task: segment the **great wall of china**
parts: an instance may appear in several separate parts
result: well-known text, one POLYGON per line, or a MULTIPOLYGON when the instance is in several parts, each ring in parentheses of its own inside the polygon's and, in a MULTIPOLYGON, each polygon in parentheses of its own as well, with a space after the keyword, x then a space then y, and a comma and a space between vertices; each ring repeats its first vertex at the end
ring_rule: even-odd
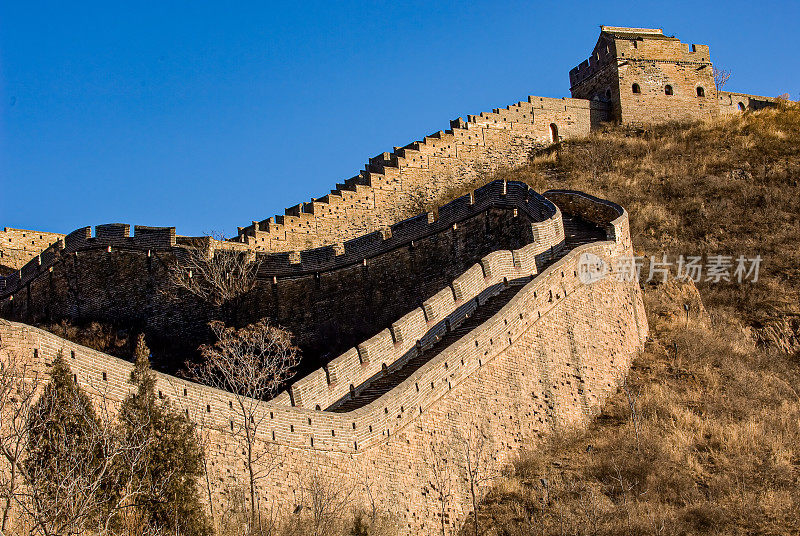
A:
MULTIPOLYGON (((474 427, 492 442, 491 468, 498 470, 510 461, 519 447, 556 428, 577 425, 589 419, 624 376, 630 358, 640 349, 647 331, 638 284, 609 278, 588 285, 580 282, 578 259, 582 253, 593 252, 611 265, 617 256, 631 253, 626 213, 619 208, 576 192, 553 192, 563 210, 582 217, 563 241, 530 244, 517 250, 492 252, 437 294, 377 334, 292 385, 289 391, 260 406, 268 423, 262 437, 264 448, 273 449, 285 461, 260 491, 264 497, 277 498, 284 512, 294 511, 300 500, 303 475, 313 470, 331 483, 346 481, 358 487, 372 483, 369 492, 381 509, 397 517, 410 534, 429 533, 439 527, 439 505, 432 496, 431 476, 425 452, 434 441, 453 442, 474 427), (537 272, 536 249, 553 249, 554 255, 541 260, 542 272, 537 272), (392 380, 376 393, 372 388, 384 378, 392 380)), ((46 363, 62 350, 81 385, 90 392, 118 399, 127 392, 131 363, 63 340, 55 335, 17 322, 1 321, 0 338, 7 349, 46 363)), ((218 503, 223 504, 242 469, 235 451, 238 446, 225 435, 236 415, 230 394, 163 374, 158 379, 158 391, 215 432, 209 453, 218 503)), ((467 512, 467 490, 459 480, 453 500, 447 506, 449 524, 457 524, 467 512)))
MULTIPOLYGON (((631 101, 647 110, 649 100, 677 96, 670 117, 701 118, 769 104, 769 98, 716 92, 703 67, 711 65, 707 45, 686 45, 655 30, 604 28, 593 57, 570 73, 574 99, 531 97, 514 105, 451 122, 451 128, 371 159, 364 170, 323 197, 287 209, 285 215, 253 222, 228 243, 177 235, 174 228, 154 228, 111 223, 40 238, 50 245, 24 264, 25 252, 5 255, 14 271, 0 280, 0 340, 4 352, 13 352, 44 367, 62 350, 79 383, 89 391, 119 401, 129 389, 130 362, 86 348, 32 326, 40 323, 101 321, 122 329, 144 332, 158 366, 171 372, 209 338, 208 321, 219 317, 240 326, 268 317, 291 329, 305 357, 295 380, 276 398, 258 403, 266 423, 259 446, 282 460, 258 492, 264 500, 274 500, 284 516, 303 507, 303 479, 312 473, 332 486, 351 485, 360 507, 371 501, 397 519, 408 535, 438 533, 443 509, 437 501, 429 455, 432 444, 457 451, 459 439, 478 432, 490 445, 490 469, 501 470, 519 451, 550 431, 586 423, 616 387, 648 334, 639 284, 609 276, 588 285, 581 277, 581 255, 594 254, 612 268, 618 258, 633 255, 627 213, 614 203, 569 190, 537 193, 521 182, 494 181, 433 211, 409 218, 414 209, 493 170, 524 165, 536 149, 565 139, 585 137, 603 121, 639 122, 630 112, 631 101), (171 289, 167 269, 195 247, 253 251, 261 262, 255 287, 231 308, 223 310, 171 289), (665 97, 663 77, 635 78, 640 97, 621 97, 637 71, 619 73, 622 50, 630 56, 666 54, 658 63, 672 77, 665 97)), ((161 372, 157 390, 214 436, 208 447, 213 503, 225 505, 244 474, 231 434, 236 418, 232 395, 161 372)), ((453 496, 444 509, 447 524, 457 528, 470 509, 465 480, 456 477, 453 496)), ((34 232, 5 229, 14 245, 34 232)))

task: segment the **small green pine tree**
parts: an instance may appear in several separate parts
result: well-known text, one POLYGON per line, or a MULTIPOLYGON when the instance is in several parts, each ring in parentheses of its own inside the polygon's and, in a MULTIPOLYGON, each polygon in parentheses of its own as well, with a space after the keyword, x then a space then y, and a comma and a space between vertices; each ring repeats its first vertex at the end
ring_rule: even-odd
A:
POLYGON ((135 502, 141 522, 152 529, 188 536, 206 536, 212 533, 211 526, 200 501, 197 482, 203 471, 202 460, 203 452, 198 442, 193 423, 182 413, 172 408, 166 400, 161 400, 155 393, 155 375, 150 367, 149 350, 141 334, 137 341, 135 353, 136 362, 129 381, 136 386, 136 391, 127 397, 122 404, 119 417, 125 444, 142 446, 144 452, 132 451, 128 458, 122 457, 121 470, 130 472, 122 478, 128 489, 138 490, 135 502))
POLYGON ((31 515, 35 533, 50 534, 72 534, 100 522, 104 502, 109 498, 103 493, 111 474, 104 459, 104 450, 108 438, 89 398, 74 380, 69 368, 60 351, 52 364, 51 379, 31 413, 28 422, 29 432, 28 455, 24 465, 26 478, 31 491, 31 515))

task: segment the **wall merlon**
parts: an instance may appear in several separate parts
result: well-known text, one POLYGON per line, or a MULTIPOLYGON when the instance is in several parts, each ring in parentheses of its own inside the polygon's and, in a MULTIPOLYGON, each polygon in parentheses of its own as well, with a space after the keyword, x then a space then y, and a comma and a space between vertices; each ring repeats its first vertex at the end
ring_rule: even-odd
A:
POLYGON ((381 365, 390 363, 394 360, 392 358, 395 352, 394 343, 391 331, 387 328, 371 338, 358 345, 357 347, 361 362, 366 368, 374 373, 380 371, 381 365))
POLYGON ((134 228, 134 237, 136 245, 147 245, 155 248, 157 247, 161 248, 172 247, 176 245, 176 238, 175 227, 153 227, 136 225, 134 228))
POLYGON ((454 297, 457 302, 463 302, 473 298, 482 292, 487 286, 484 274, 483 267, 479 263, 474 265, 452 283, 454 297))
POLYGON ((492 283, 503 281, 504 278, 511 280, 521 274, 515 263, 513 252, 505 250, 491 252, 481 260, 483 271, 487 280, 492 283))
POLYGON ((435 323, 443 319, 449 311, 453 309, 455 304, 454 294, 452 288, 448 286, 437 293, 432 297, 423 302, 423 309, 428 323, 435 323))
POLYGON ((65 250, 72 252, 87 245, 89 237, 91 239, 91 227, 87 226, 76 230, 66 235, 64 240, 65 242, 65 250))
POLYGON ((298 380, 290 387, 291 397, 296 407, 305 407, 311 409, 323 409, 326 407, 325 402, 327 400, 330 390, 328 386, 327 377, 324 369, 318 369, 298 380), (315 408, 318 404, 321 408, 315 408))
POLYGON ((112 223, 110 224, 99 225, 95 226, 95 237, 100 238, 126 238, 130 236, 130 224, 112 223))
POLYGON ((354 378, 359 378, 361 370, 361 361, 357 348, 352 348, 330 361, 327 365, 328 374, 332 395, 334 400, 340 398, 350 392, 349 387, 354 378))
POLYGON ((427 322, 422 308, 417 308, 404 316, 391 325, 391 329, 399 354, 401 355, 415 346, 418 340, 427 332, 428 328, 427 322))

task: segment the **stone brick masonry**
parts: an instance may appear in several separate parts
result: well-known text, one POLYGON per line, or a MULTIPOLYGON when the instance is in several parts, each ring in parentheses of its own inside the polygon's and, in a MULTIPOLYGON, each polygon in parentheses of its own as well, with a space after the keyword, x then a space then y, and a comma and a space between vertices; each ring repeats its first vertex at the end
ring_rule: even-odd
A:
MULTIPOLYGON (((714 85, 709 45, 683 44, 657 29, 602 26, 600 36, 590 58, 569 72, 572 98, 550 98, 530 96, 525 100, 505 107, 451 121, 449 129, 434 133, 418 141, 371 158, 363 171, 339 184, 329 193, 286 209, 285 213, 240 227, 235 240, 257 251, 274 252, 291 252, 340 243, 357 236, 389 226, 415 213, 427 202, 439 198, 443 191, 503 167, 511 168, 524 164, 534 149, 565 139, 584 137, 603 123, 644 124, 675 120, 698 120, 775 105, 776 99, 745 94, 717 91, 714 85)), ((0 264, 17 270, 61 235, 6 229, 7 237, 0 233, 0 264), (28 244, 19 234, 43 235, 44 239, 28 244)))
MULTIPOLYGON (((627 212, 613 203, 564 189, 540 195, 519 182, 495 181, 432 212, 408 218, 417 208, 493 169, 523 165, 538 147, 585 135, 606 120, 629 124, 707 118, 774 105, 774 99, 715 90, 709 46, 684 44, 656 29, 603 27, 592 57, 569 72, 573 99, 531 98, 508 107, 450 122, 451 128, 371 159, 364 170, 323 197, 287 209, 285 214, 240 227, 237 239, 222 244, 203 237, 178 237, 174 229, 110 224, 81 228, 65 236, 9 229, 0 234, 0 263, 15 271, 0 280, 0 357, 12 352, 44 368, 62 350, 78 380, 91 393, 120 401, 129 388, 130 363, 75 344, 24 323, 100 320, 121 328, 145 332, 158 364, 167 370, 208 340, 207 321, 216 317, 241 326, 268 316, 292 329, 304 354, 300 373, 277 398, 257 403, 265 422, 258 448, 282 461, 262 483, 258 494, 286 517, 308 505, 307 483, 353 490, 354 505, 391 513, 406 534, 436 534, 442 521, 456 528, 470 510, 466 481, 457 467, 466 439, 477 435, 488 443, 487 469, 496 471, 545 433, 584 423, 613 392, 648 335, 639 284, 608 277, 587 285, 580 280, 582 254, 592 253, 612 267, 619 256, 632 254, 627 212), (216 309, 170 290, 166 270, 191 247, 231 248, 255 252, 262 262, 255 288, 228 310, 216 309), (445 449, 454 492, 443 506, 437 498, 431 450, 445 449)), ((244 482, 241 448, 229 433, 237 419, 231 394, 159 373, 157 389, 210 434, 208 451, 213 502, 220 507, 231 503, 232 490, 244 482)))
MULTIPOLYGON (((524 246, 521 250, 493 252, 452 282, 449 298, 434 296, 422 308, 395 321, 387 331, 334 359, 326 369, 310 375, 286 393, 260 405, 268 424, 260 440, 283 461, 259 492, 276 501, 282 515, 291 515, 305 500, 302 493, 310 477, 322 485, 354 487, 354 504, 367 507, 370 496, 380 511, 392 513, 406 534, 435 534, 441 508, 432 489, 432 468, 426 453, 434 445, 444 446, 457 461, 461 439, 476 429, 489 443, 488 469, 500 470, 522 446, 553 430, 580 424, 592 416, 625 373, 629 358, 641 347, 647 331, 638 284, 608 278, 587 286, 578 279, 580 254, 591 251, 612 265, 614 257, 631 252, 626 213, 616 205, 574 192, 548 192, 563 210, 605 229, 609 239, 576 247, 531 280, 537 268, 524 246), (527 279, 525 286, 493 316, 441 352, 398 385, 371 403, 350 412, 338 413, 323 410, 334 400, 395 363, 413 340, 421 340, 473 300, 481 301, 487 290, 527 279)), ((243 477, 237 446, 227 434, 235 415, 230 394, 161 374, 156 388, 214 435, 209 452, 216 505, 223 505, 230 500, 229 492, 243 477)), ((0 322, 0 340, 7 351, 38 360, 43 367, 61 349, 83 387, 96 394, 119 400, 127 392, 130 363, 90 350, 24 324, 0 322)), ((453 466, 453 497, 445 504, 446 523, 456 527, 468 512, 468 497, 464 479, 453 466)))
POLYGON ((0 275, 5 275, 5 273, 20 269, 34 257, 46 248, 58 240, 63 238, 64 234, 42 232, 5 227, 0 233, 0 275))

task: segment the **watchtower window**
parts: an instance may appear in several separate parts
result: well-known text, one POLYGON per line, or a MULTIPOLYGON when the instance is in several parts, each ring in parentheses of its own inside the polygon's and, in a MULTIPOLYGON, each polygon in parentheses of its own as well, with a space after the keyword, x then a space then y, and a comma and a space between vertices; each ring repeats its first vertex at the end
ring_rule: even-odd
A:
POLYGON ((699 86, 696 88, 697 96, 700 97, 705 97, 705 95, 704 88, 699 86))
POLYGON ((670 85, 666 85, 665 88, 665 94, 668 95, 672 95, 674 94, 673 89, 674 88, 670 85))
POLYGON ((639 94, 641 93, 641 89, 639 84, 638 83, 634 83, 632 86, 632 92, 635 94, 639 94))
POLYGON ((738 110, 740 111, 744 111, 745 109, 745 105, 741 102, 739 102, 738 105, 738 110))
POLYGON ((606 99, 609 100, 611 99, 612 94, 610 89, 606 89, 605 94, 606 99))

